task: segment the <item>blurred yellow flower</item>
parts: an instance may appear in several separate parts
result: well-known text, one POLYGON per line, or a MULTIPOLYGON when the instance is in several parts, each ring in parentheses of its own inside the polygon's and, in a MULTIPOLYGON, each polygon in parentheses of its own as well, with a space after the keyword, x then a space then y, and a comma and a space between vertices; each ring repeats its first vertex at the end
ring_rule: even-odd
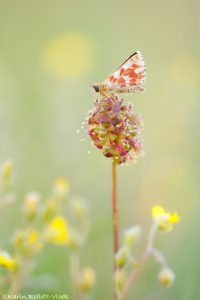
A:
POLYGON ((82 291, 86 293, 90 291, 94 284, 96 279, 96 275, 95 271, 91 268, 87 267, 88 268, 84 268, 82 271, 80 283, 80 287, 82 291))
POLYGON ((115 283, 117 290, 122 291, 122 289, 123 289, 126 282, 127 276, 126 272, 123 270, 118 270, 120 269, 116 270, 115 275, 115 283))
POLYGON ((72 78, 82 75, 90 69, 93 62, 94 50, 93 51, 94 46, 93 43, 89 37, 82 33, 76 32, 69 32, 57 36, 48 42, 44 48, 42 52, 42 61, 47 70, 59 79, 72 78))
POLYGON ((30 253, 33 254, 35 254, 42 250, 43 247, 43 243, 40 241, 39 236, 39 231, 34 229, 30 231, 27 235, 26 243, 27 249, 31 251, 30 253))
POLYGON ((7 179, 8 178, 11 176, 13 168, 13 164, 12 160, 9 159, 5 161, 2 166, 2 174, 3 178, 7 179))
POLYGON ((62 217, 61 216, 57 216, 52 219, 52 220, 48 225, 45 231, 44 238, 47 243, 55 244, 60 245, 68 244, 70 239, 70 235, 67 221, 62 217))
POLYGON ((38 241, 39 237, 39 234, 37 230, 33 230, 28 234, 27 239, 27 243, 31 245, 32 244, 33 244, 38 241))
POLYGON ((74 196, 70 199, 71 201, 71 212, 74 218, 74 219, 79 221, 83 220, 87 217, 88 209, 88 208, 84 200, 79 196, 74 196))
POLYGON ((163 268, 160 272, 158 278, 159 276, 159 280, 161 284, 165 287, 168 287, 172 285, 175 279, 175 275, 171 269, 167 268, 163 268))
POLYGON ((18 252, 19 252, 25 256, 28 257, 36 254, 42 250, 43 246, 43 244, 40 239, 39 232, 39 231, 35 229, 31 229, 29 230, 17 230, 14 235, 13 240, 15 246, 18 252))
POLYGON ((141 236, 141 231, 142 231, 140 226, 136 225, 134 226, 133 226, 129 228, 125 231, 124 238, 124 243, 129 249, 133 244, 134 246, 135 242, 139 240, 141 236))
POLYGON ((66 196, 67 196, 67 195, 69 191, 69 181, 65 178, 60 178, 56 180, 54 187, 54 191, 56 195, 57 196, 62 198, 66 196))
POLYGON ((160 230, 169 231, 173 229, 173 224, 179 222, 180 218, 180 217, 177 213, 173 213, 173 214, 169 212, 166 212, 163 207, 159 206, 154 206, 151 211, 153 220, 160 230))
POLYGON ((173 79, 174 80, 183 87, 193 88, 199 85, 200 81, 199 72, 200 64, 200 60, 198 59, 194 56, 187 53, 177 55, 179 56, 175 58, 174 59, 169 66, 170 74, 170 75, 173 79))
POLYGON ((40 199, 40 195, 36 192, 31 192, 27 194, 25 198, 24 208, 26 216, 30 219, 33 219, 35 216, 37 212, 38 206, 40 199))
POLYGON ((115 255, 115 262, 118 268, 120 269, 124 267, 127 263, 129 259, 129 252, 127 247, 125 246, 123 246, 123 247, 119 249, 117 253, 115 255))
POLYGON ((15 259, 11 258, 9 253, 5 251, 0 251, 0 265, 12 271, 15 271, 16 269, 17 264, 15 259))

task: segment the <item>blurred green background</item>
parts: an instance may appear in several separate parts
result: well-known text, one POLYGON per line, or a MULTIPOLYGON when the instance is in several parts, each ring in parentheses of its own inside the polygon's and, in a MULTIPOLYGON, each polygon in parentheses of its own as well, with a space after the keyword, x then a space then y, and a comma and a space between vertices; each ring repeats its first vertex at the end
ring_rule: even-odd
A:
MULTIPOLYGON (((83 143, 79 142, 82 136, 75 133, 95 102, 87 86, 91 83, 102 80, 137 49, 143 53, 147 68, 147 80, 145 94, 127 96, 125 101, 134 101, 135 109, 143 116, 145 127, 145 156, 139 160, 137 164, 118 169, 120 226, 121 230, 133 224, 141 224, 143 228, 143 237, 137 253, 144 247, 148 229, 151 223, 150 208, 156 204, 161 204, 168 210, 180 212, 182 220, 170 234, 157 234, 156 245, 164 252, 171 267, 176 274, 176 281, 172 289, 163 289, 156 278, 160 267, 151 260, 140 274, 135 285, 129 295, 128 299, 153 300, 200 300, 200 264, 199 251, 200 247, 199 232, 200 228, 199 215, 200 208, 199 197, 200 162, 199 157, 200 144, 199 140, 200 132, 199 120, 200 108, 199 100, 200 96, 200 23, 199 18, 200 4, 198 0, 166 1, 106 1, 28 0, 0 0, 0 159, 13 158, 15 165, 15 183, 18 196, 18 204, 15 211, 5 213, 1 218, 0 222, 2 245, 4 246, 14 228, 18 226, 20 215, 20 207, 25 193, 30 190, 40 190, 45 196, 49 193, 56 177, 65 176, 70 179, 72 192, 80 194, 89 201, 92 219, 92 226, 88 241, 81 254, 82 265, 89 265, 95 268, 97 272, 98 283, 95 289, 95 299, 111 299, 112 293, 111 273, 112 269, 111 202, 111 161, 103 157, 100 151, 92 147, 89 139, 83 143)), ((42 291, 65 292, 71 296, 68 259, 63 248, 49 247, 37 258, 37 266, 27 289, 38 293, 42 291), (46 278, 42 287, 40 278, 46 278)))

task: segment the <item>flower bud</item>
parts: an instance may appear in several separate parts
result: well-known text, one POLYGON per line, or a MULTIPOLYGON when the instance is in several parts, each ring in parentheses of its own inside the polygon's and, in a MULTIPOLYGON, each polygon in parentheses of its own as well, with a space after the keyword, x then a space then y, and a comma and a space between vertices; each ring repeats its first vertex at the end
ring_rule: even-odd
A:
POLYGON ((141 227, 139 226, 133 226, 131 227, 125 231, 124 238, 124 243, 127 247, 131 247, 136 241, 138 241, 141 236, 141 227))
POLYGON ((68 246, 71 251, 76 251, 84 244, 85 238, 83 234, 76 229, 71 226, 70 229, 70 235, 69 239, 68 246))
POLYGON ((13 168, 13 164, 12 160, 8 159, 10 160, 7 160, 3 163, 2 168, 2 175, 3 179, 9 179, 12 174, 13 168))
POLYGON ((13 238, 12 240, 14 245, 17 250, 17 252, 18 252, 22 253, 23 252, 24 244, 24 232, 21 230, 16 230, 14 233, 13 238))
POLYGON ((59 206, 59 204, 56 198, 52 197, 50 199, 49 197, 46 201, 43 213, 43 217, 46 222, 48 222, 57 214, 59 206))
POLYGON ((84 293, 86 293, 90 292, 90 291, 94 285, 96 279, 96 275, 94 270, 92 268, 86 267, 88 268, 84 268, 81 275, 80 284, 81 291, 84 293))
POLYGON ((13 162, 10 160, 8 160, 4 162, 2 166, 1 172, 2 180, 2 185, 1 187, 4 194, 6 194, 10 192, 12 188, 12 182, 11 178, 13 169, 13 162))
POLYGON ((175 275, 171 269, 167 268, 164 268, 160 271, 159 276, 159 280, 164 287, 168 287, 172 285, 175 279, 175 275))
POLYGON ((85 219, 86 215, 87 217, 87 212, 88 210, 87 206, 85 202, 81 197, 77 196, 71 199, 71 212, 75 220, 81 221, 81 220, 85 219))
POLYGON ((56 180, 54 187, 54 192, 56 197, 62 200, 66 198, 68 196, 69 190, 69 181, 65 178, 60 178, 56 180))
POLYGON ((116 254, 115 256, 115 260, 117 267, 121 269, 122 268, 125 266, 129 258, 129 256, 128 249, 126 247, 122 247, 116 254))
POLYGON ((25 257, 29 257, 36 254, 41 251, 43 247, 43 243, 41 242, 40 237, 39 231, 35 229, 30 229, 32 230, 18 230, 14 233, 13 242, 18 253, 25 257))
POLYGON ((40 201, 40 195, 36 192, 31 192, 27 194, 25 198, 24 209, 26 215, 29 220, 33 220, 36 215, 38 210, 38 205, 40 201))
POLYGON ((126 282, 127 275, 124 271, 120 270, 117 270, 115 273, 115 285, 118 291, 119 289, 119 291, 123 290, 124 286, 126 282))

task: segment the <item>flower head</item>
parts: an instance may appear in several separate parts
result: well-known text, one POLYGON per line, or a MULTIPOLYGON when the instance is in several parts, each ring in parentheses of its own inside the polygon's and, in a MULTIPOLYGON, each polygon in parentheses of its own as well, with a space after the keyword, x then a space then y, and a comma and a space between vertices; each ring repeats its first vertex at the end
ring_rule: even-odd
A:
POLYGON ((129 259, 129 252, 127 248, 128 247, 123 246, 123 247, 119 249, 117 253, 115 255, 115 262, 118 268, 120 269, 124 267, 127 263, 129 259))
POLYGON ((163 268, 160 272, 158 278, 159 276, 159 280, 161 284, 165 287, 168 287, 172 285, 175 279, 175 275, 171 269, 167 268, 163 268))
POLYGON ((129 159, 135 161, 143 149, 143 122, 141 118, 134 110, 132 105, 126 105, 123 103, 123 99, 119 100, 116 96, 109 97, 104 97, 96 101, 95 106, 89 113, 88 118, 88 126, 87 131, 93 142, 96 147, 101 150, 104 156, 109 157, 115 158, 116 162, 119 164, 126 162, 129 159))
POLYGON ((14 235, 13 240, 16 250, 24 256, 29 257, 30 257, 38 253, 42 250, 44 245, 43 244, 40 239, 40 234, 38 230, 34 229, 29 229, 31 230, 26 229, 24 230, 17 230, 14 235))
POLYGON ((52 244, 61 245, 68 244, 69 242, 70 237, 68 225, 66 221, 63 217, 59 216, 55 216, 47 226, 45 233, 45 241, 52 244))
POLYGON ((10 160, 6 160, 2 166, 2 173, 3 177, 7 178, 11 176, 13 168, 13 164, 12 160, 8 159, 10 160))
POLYGON ((88 208, 84 200, 79 196, 73 196, 71 199, 71 213, 74 219, 78 221, 86 220, 88 212, 88 208))
POLYGON ((117 269, 115 273, 115 283, 116 287, 120 292, 123 289, 127 278, 127 275, 125 271, 123 270, 117 269))
POLYGON ((55 182, 54 187, 54 191, 56 196, 60 198, 64 198, 68 195, 69 189, 69 181, 65 178, 58 178, 55 182))
POLYGON ((82 292, 86 293, 90 291, 94 284, 96 279, 96 275, 95 271, 91 268, 87 267, 86 269, 85 267, 82 271, 80 282, 80 287, 82 292))
POLYGON ((176 212, 174 213, 166 212, 163 207, 159 206, 154 206, 152 209, 152 217, 155 223, 158 227, 160 230, 169 231, 173 229, 173 224, 179 222, 180 218, 180 217, 176 212))
POLYGON ((0 265, 12 271, 15 271, 17 266, 16 260, 12 258, 11 257, 9 253, 5 251, 0 251, 0 265))
POLYGON ((141 236, 141 227, 137 225, 133 226, 129 228, 125 231, 124 238, 124 244, 128 247, 130 247, 135 244, 135 242, 139 240, 141 236))
POLYGON ((26 195, 25 200, 24 207, 25 213, 28 219, 32 220, 35 216, 37 212, 39 203, 40 201, 40 195, 36 192, 31 192, 26 195))

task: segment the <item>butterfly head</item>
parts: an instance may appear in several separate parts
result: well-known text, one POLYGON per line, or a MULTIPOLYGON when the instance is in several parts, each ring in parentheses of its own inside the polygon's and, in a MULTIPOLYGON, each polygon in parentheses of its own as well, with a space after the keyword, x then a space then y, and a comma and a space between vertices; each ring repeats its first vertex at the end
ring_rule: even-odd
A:
POLYGON ((91 87, 95 93, 98 93, 100 90, 99 86, 95 84, 96 85, 91 85, 91 87))
POLYGON ((89 86, 91 91, 93 95, 93 96, 97 97, 98 96, 100 91, 100 87, 96 84, 91 85, 89 86))

